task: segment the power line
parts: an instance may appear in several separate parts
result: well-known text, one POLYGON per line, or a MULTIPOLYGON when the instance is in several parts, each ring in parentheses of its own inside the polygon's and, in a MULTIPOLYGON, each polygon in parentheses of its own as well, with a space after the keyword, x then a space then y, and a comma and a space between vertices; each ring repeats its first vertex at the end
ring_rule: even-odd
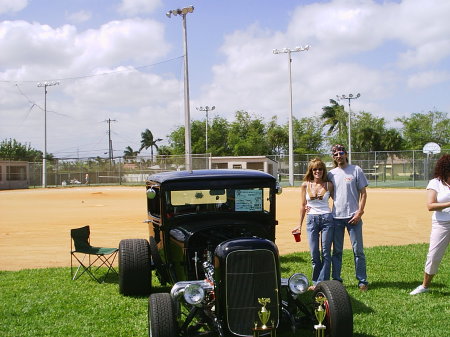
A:
MULTIPOLYGON (((118 70, 114 71, 101 73, 99 74, 83 75, 72 77, 63 78, 55 79, 48 79, 45 81, 59 81, 74 80, 95 77, 115 74, 119 73, 130 72, 137 70, 139 70, 151 67, 170 62, 176 60, 184 58, 184 55, 176 57, 166 60, 152 64, 134 67, 131 69, 118 70)), ((42 82, 45 80, 26 80, 20 81, 4 80, 0 80, 0 83, 19 83, 42 82)))

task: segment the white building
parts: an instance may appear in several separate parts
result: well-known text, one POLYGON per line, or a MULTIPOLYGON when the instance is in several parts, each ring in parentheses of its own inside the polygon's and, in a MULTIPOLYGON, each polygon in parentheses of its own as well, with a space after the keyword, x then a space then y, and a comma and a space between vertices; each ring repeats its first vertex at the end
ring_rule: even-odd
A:
POLYGON ((270 174, 275 177, 277 177, 278 171, 278 162, 275 161, 265 156, 227 156, 225 157, 210 157, 210 168, 215 169, 250 169, 262 171, 270 174))

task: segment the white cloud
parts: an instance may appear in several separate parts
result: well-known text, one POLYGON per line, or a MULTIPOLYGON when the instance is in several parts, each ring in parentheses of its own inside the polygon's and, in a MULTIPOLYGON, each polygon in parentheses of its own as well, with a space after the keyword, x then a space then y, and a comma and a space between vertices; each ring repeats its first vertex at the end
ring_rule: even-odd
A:
POLYGON ((442 72, 443 71, 426 71, 424 72, 417 73, 409 77, 407 82, 409 87, 414 89, 418 89, 430 87, 430 86, 445 82, 450 80, 450 72, 446 71, 442 72))
POLYGON ((76 23, 82 23, 87 21, 91 19, 92 15, 93 14, 89 11, 83 10, 72 13, 67 13, 66 16, 69 22, 76 23))
MULTIPOLYGON (((253 19, 250 15, 235 18, 240 28, 225 36, 220 49, 211 46, 206 38, 196 47, 194 35, 199 28, 192 22, 190 29, 191 119, 204 119, 205 115, 194 108, 205 104, 217 106, 211 115, 232 118, 236 110, 243 109, 267 119, 277 114, 279 123, 287 122, 289 107, 288 54, 274 55, 271 50, 310 44, 311 50, 292 54, 293 114, 298 118, 320 113, 322 107, 337 95, 361 92, 361 97, 351 104, 355 111, 365 110, 388 120, 415 111, 426 111, 436 105, 445 111, 435 99, 448 88, 450 77, 448 70, 450 25, 445 24, 450 12, 450 1, 442 0, 387 1, 363 0, 332 0, 293 7, 290 21, 271 29, 263 18, 253 19), (195 80, 201 77, 201 91, 198 96, 195 80)), ((139 147, 140 133, 147 127, 158 137, 163 138, 176 127, 184 124, 183 87, 183 61, 180 57, 159 67, 158 63, 172 57, 169 52, 177 46, 173 37, 166 37, 165 27, 172 23, 140 18, 129 18, 125 20, 101 21, 98 27, 80 31, 73 25, 52 26, 40 24, 37 20, 0 22, 0 79, 7 82, 0 82, 0 132, 3 138, 11 137, 39 148, 42 143, 43 113, 33 102, 43 107, 43 89, 36 87, 36 82, 48 79, 64 79, 59 86, 50 88, 48 94, 49 152, 57 154, 71 148, 90 149, 107 148, 106 119, 117 119, 113 126, 114 148, 139 147), (141 70, 136 66, 156 64, 141 70), (96 75, 82 79, 82 75, 96 75)), ((131 15, 153 12, 162 1, 122 1, 121 14, 131 15)), ((208 29, 224 32, 219 23, 209 25, 208 29)), ((167 31, 178 39, 181 33, 177 27, 167 31)), ((87 17, 90 12, 79 10, 80 18, 87 17)))
POLYGON ((56 154, 79 148, 97 149, 102 144, 105 136, 103 120, 110 118, 118 120, 115 130, 121 130, 127 144, 122 144, 121 148, 130 145, 137 147, 127 135, 134 134, 138 138, 143 129, 156 124, 159 128, 152 131, 159 137, 164 138, 173 125, 182 124, 180 104, 182 100, 182 81, 172 76, 155 75, 151 66, 137 71, 135 67, 159 62, 169 52, 169 45, 164 39, 164 26, 156 21, 139 19, 108 22, 98 28, 79 32, 73 25, 65 25, 57 28, 24 21, 0 21, 0 78, 8 82, 0 83, 1 101, 3 108, 0 113, 2 137, 11 137, 23 142, 31 142, 33 147, 41 149, 43 118, 43 90, 36 86, 37 82, 48 79, 62 79, 60 85, 48 89, 48 151, 56 154), (83 75, 93 75, 82 79, 83 75))
POLYGON ((82 49, 82 54, 78 55, 77 62, 99 66, 106 65, 112 65, 136 62, 140 65, 151 64, 167 53, 169 49, 168 43, 164 41, 164 28, 162 24, 156 21, 139 19, 129 19, 120 21, 112 21, 103 25, 97 30, 89 30, 80 34, 75 42, 77 48, 82 49))
POLYGON ((145 65, 153 63, 167 53, 169 46, 163 39, 164 29, 160 23, 150 20, 125 20, 123 21, 114 21, 104 24, 98 29, 92 29, 79 33, 74 26, 66 25, 56 28, 36 23, 31 24, 24 21, 6 21, 0 23, 0 63, 2 67, 8 68, 8 78, 4 74, 3 79, 18 80, 57 78, 63 78, 91 74, 96 68, 130 64, 145 65))
POLYGON ((246 29, 227 36, 221 49, 226 61, 213 67, 214 81, 205 89, 203 101, 216 102, 218 110, 226 111, 230 114, 239 109, 246 109, 262 114, 267 120, 274 115, 280 114, 280 122, 286 122, 289 105, 288 54, 273 54, 271 49, 293 48, 300 44, 312 43, 310 51, 291 53, 292 61, 291 65, 294 111, 294 116, 302 117, 320 113, 323 106, 328 104, 330 98, 335 98, 337 94, 345 94, 361 92, 367 102, 371 99, 376 99, 384 95, 395 87, 399 80, 392 71, 378 66, 373 67, 355 62, 348 56, 360 52, 364 52, 383 42, 386 37, 381 34, 375 37, 375 41, 366 42, 365 32, 370 28, 364 26, 373 5, 354 11, 349 4, 347 9, 336 11, 335 2, 329 4, 319 4, 303 7, 296 10, 286 32, 271 32, 254 25, 246 29), (341 22, 341 31, 332 30, 332 20, 341 22), (308 37, 303 31, 310 32, 313 42, 308 37))
POLYGON ((395 15, 389 23, 392 33, 391 38, 396 39, 407 46, 407 50, 399 54, 398 63, 400 67, 407 68, 430 65, 440 61, 450 55, 450 27, 447 22, 450 14, 450 2, 446 0, 405 0, 396 7, 395 15))
POLYGON ((119 13, 129 16, 134 16, 140 14, 146 14, 151 13, 161 6, 162 2, 161 0, 122 0, 120 5, 118 9, 119 13))
MULTIPOLYGON (((36 23, 30 23, 23 21, 4 21, 0 23, 0 49, 3 51, 0 54, 0 63, 3 67, 8 68, 10 72, 14 69, 20 71, 26 69, 33 69, 29 75, 33 75, 34 70, 38 73, 40 68, 45 69, 51 67, 64 67, 71 62, 72 44, 77 30, 72 26, 67 25, 54 29, 47 25, 43 25, 36 23)), ((19 78, 12 78, 16 80, 19 78)))
POLYGON ((450 55, 450 37, 444 39, 428 41, 423 44, 418 46, 414 49, 410 49, 405 52, 400 54, 398 63, 400 67, 405 68, 409 68, 417 66, 423 66, 437 63, 450 55))
POLYGON ((353 0, 351 1, 335 1, 324 3, 318 3, 299 7, 294 11, 286 33, 286 37, 287 41, 301 40, 296 43, 310 44, 317 47, 318 44, 327 50, 325 57, 332 58, 342 55, 347 55, 376 48, 382 43, 387 33, 385 26, 380 24, 385 18, 381 19, 383 8, 371 1, 353 0))
POLYGON ((287 54, 272 55, 272 49, 293 48, 299 45, 312 44, 308 52, 292 53, 292 78, 294 115, 300 117, 321 112, 321 108, 338 95, 361 92, 361 97, 354 107, 361 110, 377 107, 377 111, 366 110, 378 115, 383 115, 388 119, 393 119, 394 106, 386 106, 383 110, 379 100, 388 102, 395 97, 408 95, 402 85, 407 82, 409 86, 432 85, 447 80, 448 74, 442 74, 433 81, 433 73, 417 75, 407 79, 402 67, 413 68, 437 63, 447 57, 450 44, 447 38, 449 28, 445 24, 441 10, 449 14, 450 2, 433 0, 428 4, 427 0, 392 2, 379 2, 368 0, 337 0, 296 7, 285 31, 271 32, 255 25, 227 36, 221 48, 225 61, 213 67, 214 80, 206 85, 201 100, 216 104, 218 110, 226 111, 230 114, 238 109, 248 109, 263 114, 267 119, 276 114, 286 118, 289 104, 287 54), (437 17, 442 19, 433 29, 429 28, 437 17), (411 38, 418 34, 423 36, 417 40, 411 38), (420 16, 421 9, 425 15, 420 16))
POLYGON ((28 4, 28 0, 13 0, 15 1, 7 0, 0 0, 0 14, 14 12, 18 12, 25 8, 28 4))

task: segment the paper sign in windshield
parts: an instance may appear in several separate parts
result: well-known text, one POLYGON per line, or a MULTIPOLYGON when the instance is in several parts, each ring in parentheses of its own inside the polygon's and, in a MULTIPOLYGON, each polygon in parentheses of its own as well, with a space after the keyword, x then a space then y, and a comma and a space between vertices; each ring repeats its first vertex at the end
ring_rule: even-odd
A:
POLYGON ((262 211, 262 190, 235 190, 235 211, 241 211, 245 212, 256 211, 262 211))

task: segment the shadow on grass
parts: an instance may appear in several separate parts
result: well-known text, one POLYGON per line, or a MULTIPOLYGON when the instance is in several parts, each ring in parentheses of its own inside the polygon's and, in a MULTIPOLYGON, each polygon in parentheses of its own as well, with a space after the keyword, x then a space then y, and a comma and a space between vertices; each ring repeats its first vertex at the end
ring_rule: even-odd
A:
POLYGON ((102 276, 101 281, 102 279, 103 283, 114 284, 119 284, 119 278, 118 274, 112 273, 107 274, 109 275, 102 276))
MULTIPOLYGON (((404 290, 404 289, 412 291, 414 289, 421 283, 420 279, 419 281, 406 282, 402 281, 384 281, 378 282, 380 281, 371 282, 369 286, 371 290, 382 289, 393 289, 404 290)), ((442 288, 446 287, 446 284, 439 282, 434 282, 430 288, 430 292, 433 292, 434 287, 434 292, 438 292, 437 288, 442 288)), ((443 292, 439 291, 443 295, 447 295, 450 293, 447 291, 443 292)))
MULTIPOLYGON (((302 264, 309 263, 310 259, 306 259, 299 254, 295 253, 293 254, 286 255, 284 256, 280 256, 279 261, 280 259, 280 270, 282 273, 287 272, 292 272, 293 268, 292 266, 295 264, 302 264)), ((306 271, 295 271, 297 272, 301 272, 306 273, 306 271)))
POLYGON ((353 297, 349 295, 351 303, 353 314, 358 313, 368 314, 376 312, 373 309, 362 302, 353 297))
POLYGON ((280 263, 299 263, 308 262, 309 260, 309 259, 307 260, 304 258, 298 253, 295 253, 287 255, 281 256, 280 257, 280 263))

